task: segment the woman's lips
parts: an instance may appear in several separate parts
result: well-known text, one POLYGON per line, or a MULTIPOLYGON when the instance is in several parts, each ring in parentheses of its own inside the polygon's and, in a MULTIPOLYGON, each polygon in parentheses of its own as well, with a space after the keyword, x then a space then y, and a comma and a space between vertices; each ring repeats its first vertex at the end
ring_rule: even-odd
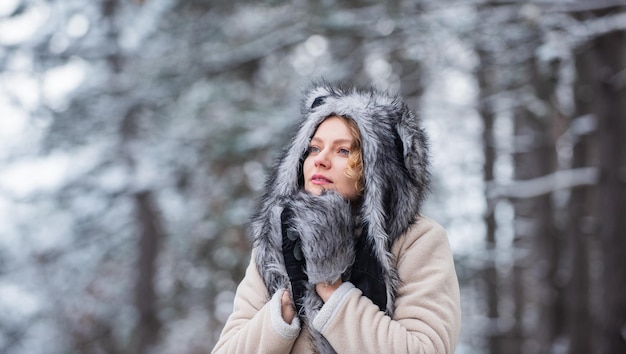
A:
POLYGON ((316 174, 311 177, 311 183, 314 184, 319 185, 323 185, 332 183, 332 180, 329 179, 324 176, 319 174, 316 174))

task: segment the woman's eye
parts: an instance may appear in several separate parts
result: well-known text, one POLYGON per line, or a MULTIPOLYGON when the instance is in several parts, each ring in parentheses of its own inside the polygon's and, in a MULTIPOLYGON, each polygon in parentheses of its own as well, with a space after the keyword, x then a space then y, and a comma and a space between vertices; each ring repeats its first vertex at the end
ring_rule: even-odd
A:
POLYGON ((338 150, 339 154, 343 155, 348 156, 350 152, 348 149, 342 148, 338 150))
POLYGON ((309 153, 317 153, 321 150, 318 147, 314 146, 310 146, 308 150, 309 153))

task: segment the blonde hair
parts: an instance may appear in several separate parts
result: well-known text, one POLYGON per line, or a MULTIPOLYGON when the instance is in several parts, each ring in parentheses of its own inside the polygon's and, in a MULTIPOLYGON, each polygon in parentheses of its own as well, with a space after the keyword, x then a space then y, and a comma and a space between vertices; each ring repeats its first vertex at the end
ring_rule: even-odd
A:
POLYGON ((357 122, 351 118, 344 116, 337 116, 345 122, 351 132, 352 138, 347 166, 344 172, 345 175, 349 178, 355 179, 355 186, 358 195, 362 195, 365 188, 365 183, 363 173, 362 143, 360 131, 357 122))

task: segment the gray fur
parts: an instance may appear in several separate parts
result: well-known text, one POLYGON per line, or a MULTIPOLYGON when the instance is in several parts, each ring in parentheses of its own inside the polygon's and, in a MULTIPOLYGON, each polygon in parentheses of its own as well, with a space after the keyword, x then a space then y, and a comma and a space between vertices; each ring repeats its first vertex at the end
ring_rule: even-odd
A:
MULTIPOLYGON (((249 231, 255 251, 255 262, 271 295, 279 289, 289 287, 289 281, 282 258, 280 219, 282 208, 281 203, 288 197, 292 197, 300 190, 299 179, 301 160, 308 148, 309 141, 320 123, 330 115, 343 115, 354 119, 359 127, 363 144, 365 190, 357 217, 367 230, 368 239, 375 251, 375 255, 383 270, 387 296, 386 314, 391 316, 394 311, 394 302, 399 282, 394 258, 390 251, 393 244, 413 223, 427 194, 430 180, 427 138, 418 119, 398 96, 370 89, 359 90, 355 88, 335 86, 322 82, 313 85, 305 94, 301 111, 302 115, 297 132, 286 149, 281 154, 267 182, 265 192, 249 225, 249 231)), ((305 312, 315 312, 322 304, 314 291, 305 298, 305 312)), ((332 348, 319 333, 311 333, 320 353, 333 353, 332 348)), ((329 249, 319 249, 320 254, 328 253, 329 249)), ((332 268, 340 268, 344 265, 333 264, 332 268)))
MULTIPOLYGON (((323 305, 323 301, 316 292, 314 283, 309 283, 307 292, 304 301, 305 318, 310 319, 315 317, 323 305)), ((312 352, 328 354, 336 353, 334 349, 322 334, 313 328, 310 328, 311 341, 316 346, 312 352)))
POLYGON ((297 231, 300 236, 303 254, 306 260, 306 272, 310 283, 332 283, 339 279, 349 268, 354 263, 355 255, 355 244, 354 225, 350 203, 339 194, 331 191, 325 191, 321 196, 315 196, 305 192, 300 192, 288 199, 286 206, 292 211, 293 215, 289 227, 297 231))

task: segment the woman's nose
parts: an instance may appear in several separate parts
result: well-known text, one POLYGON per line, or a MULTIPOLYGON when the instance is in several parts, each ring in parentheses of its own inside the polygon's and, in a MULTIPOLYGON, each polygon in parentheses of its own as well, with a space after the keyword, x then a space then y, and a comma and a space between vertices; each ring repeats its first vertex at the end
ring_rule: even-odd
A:
POLYGON ((315 158, 314 163, 315 167, 320 167, 327 168, 331 165, 328 159, 327 152, 323 149, 315 158))

